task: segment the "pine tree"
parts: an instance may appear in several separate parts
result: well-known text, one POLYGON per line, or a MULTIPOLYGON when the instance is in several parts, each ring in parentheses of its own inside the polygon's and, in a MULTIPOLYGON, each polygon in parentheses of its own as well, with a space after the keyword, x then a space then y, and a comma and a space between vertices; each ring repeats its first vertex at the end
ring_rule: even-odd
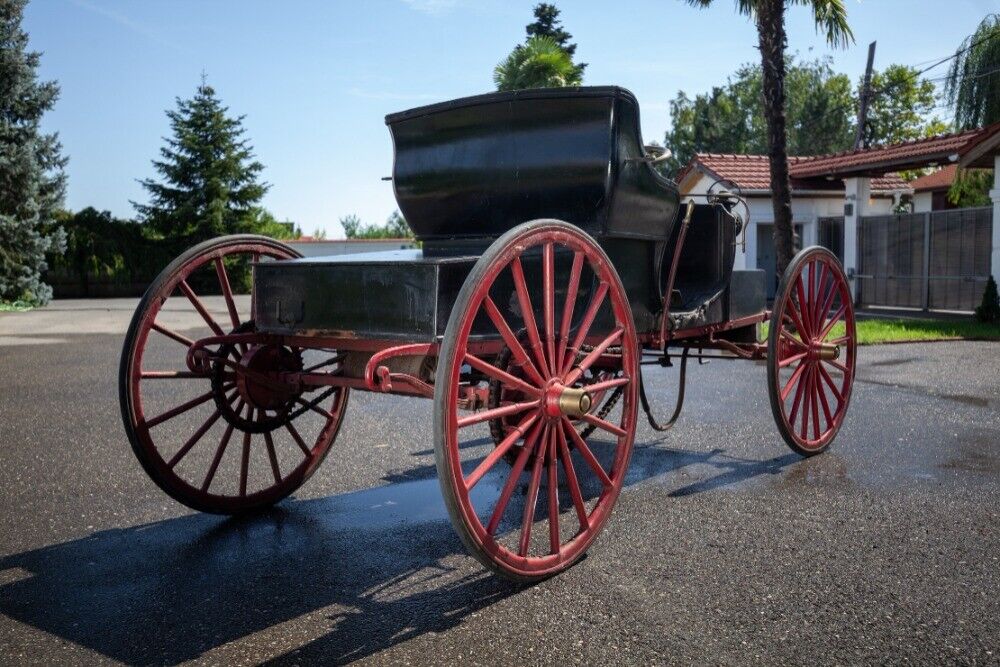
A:
POLYGON ((262 213, 258 204, 270 186, 257 180, 264 165, 256 161, 242 125, 244 115, 232 118, 204 77, 194 96, 188 100, 177 99, 177 109, 167 111, 172 133, 161 150, 161 159, 152 162, 163 181, 145 179, 140 182, 150 195, 149 204, 133 203, 142 221, 167 238, 181 238, 190 243, 222 235, 256 230, 262 213))
MULTIPOLYGON (((540 3, 532 9, 536 20, 526 26, 526 33, 529 40, 534 37, 550 37, 572 59, 576 53, 577 44, 568 42, 573 36, 563 28, 559 17, 560 11, 554 4, 546 3, 540 3)), ((574 64, 576 74, 575 79, 582 81, 584 70, 588 67, 586 63, 574 64)))
POLYGON ((22 301, 35 305, 45 304, 51 297, 51 288, 41 281, 41 274, 46 269, 45 252, 63 252, 65 236, 53 226, 54 216, 61 205, 65 189, 64 167, 67 161, 61 154, 61 145, 56 134, 42 134, 39 129, 41 117, 55 105, 60 89, 55 81, 39 82, 36 77, 41 53, 28 51, 28 35, 20 28, 26 0, 0 0, 0 301, 22 301), (45 233, 50 227, 57 231, 45 233))
POLYGON ((975 308, 975 315, 977 320, 985 323, 1000 324, 1000 297, 995 279, 991 275, 985 288, 980 307, 975 308))

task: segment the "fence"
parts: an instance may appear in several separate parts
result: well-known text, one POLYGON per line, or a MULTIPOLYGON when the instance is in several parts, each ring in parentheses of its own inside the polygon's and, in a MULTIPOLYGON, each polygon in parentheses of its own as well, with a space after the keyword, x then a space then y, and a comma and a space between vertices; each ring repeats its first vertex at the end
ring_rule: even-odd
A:
POLYGON ((857 299, 861 306, 909 307, 925 309, 971 311, 979 304, 991 270, 992 207, 947 210, 919 213, 861 217, 858 228, 858 256, 857 299))

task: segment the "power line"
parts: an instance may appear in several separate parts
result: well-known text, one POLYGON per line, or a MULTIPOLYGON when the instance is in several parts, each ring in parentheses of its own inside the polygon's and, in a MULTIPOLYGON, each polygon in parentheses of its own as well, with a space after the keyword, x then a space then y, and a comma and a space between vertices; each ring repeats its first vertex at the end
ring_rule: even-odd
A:
MULTIPOLYGON (((911 76, 918 77, 928 71, 956 58, 988 40, 1000 37, 1000 30, 995 30, 985 37, 977 41, 962 49, 958 50, 953 54, 944 58, 938 60, 928 66, 916 71, 911 76)), ((880 89, 873 90, 873 95, 877 95, 882 94, 901 84, 901 82, 894 83, 880 89)))

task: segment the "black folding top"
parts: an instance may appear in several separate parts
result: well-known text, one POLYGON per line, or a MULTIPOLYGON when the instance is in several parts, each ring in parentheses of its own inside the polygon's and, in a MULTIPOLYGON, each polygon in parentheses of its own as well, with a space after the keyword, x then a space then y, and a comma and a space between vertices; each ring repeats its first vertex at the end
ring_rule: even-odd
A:
POLYGON ((638 104, 631 93, 619 87, 580 87, 502 92, 459 99, 387 115, 395 150, 393 182, 399 208, 419 239, 494 238, 518 224, 537 218, 557 218, 577 225, 598 238, 609 236, 662 240, 668 237, 677 213, 678 197, 676 185, 636 158, 644 157, 640 133, 638 104))

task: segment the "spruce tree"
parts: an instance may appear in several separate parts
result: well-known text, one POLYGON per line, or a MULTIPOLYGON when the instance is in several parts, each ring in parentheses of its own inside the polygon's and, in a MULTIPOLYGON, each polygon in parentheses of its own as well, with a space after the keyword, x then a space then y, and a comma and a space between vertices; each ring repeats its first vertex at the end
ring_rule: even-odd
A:
POLYGON ((172 133, 161 150, 161 159, 152 162, 162 180, 147 179, 139 181, 149 194, 149 204, 132 203, 142 221, 164 237, 183 240, 188 244, 222 235, 256 230, 261 212, 259 203, 270 186, 257 180, 264 166, 256 160, 242 125, 244 116, 230 117, 214 90, 203 79, 193 98, 185 100, 177 98, 176 109, 167 111, 172 133))
POLYGON ((67 161, 61 154, 61 147, 56 134, 45 134, 40 131, 40 121, 45 112, 53 107, 59 95, 57 82, 38 82, 37 73, 41 53, 28 51, 28 35, 20 28, 26 0, 0 0, 0 301, 21 301, 38 306, 51 299, 51 288, 42 282, 41 275, 46 268, 45 252, 63 252, 64 236, 53 224, 54 215, 61 205, 65 189, 64 167, 67 161), (56 229, 46 234, 45 229, 56 229))
MULTIPOLYGON (((526 26, 526 33, 529 40, 534 37, 550 37, 572 59, 575 55, 577 45, 569 41, 573 36, 562 27, 561 19, 559 19, 560 11, 554 4, 546 3, 540 3, 533 8, 535 20, 526 26)), ((586 62, 573 65, 576 71, 575 78, 582 81, 584 71, 587 66, 586 62)))

